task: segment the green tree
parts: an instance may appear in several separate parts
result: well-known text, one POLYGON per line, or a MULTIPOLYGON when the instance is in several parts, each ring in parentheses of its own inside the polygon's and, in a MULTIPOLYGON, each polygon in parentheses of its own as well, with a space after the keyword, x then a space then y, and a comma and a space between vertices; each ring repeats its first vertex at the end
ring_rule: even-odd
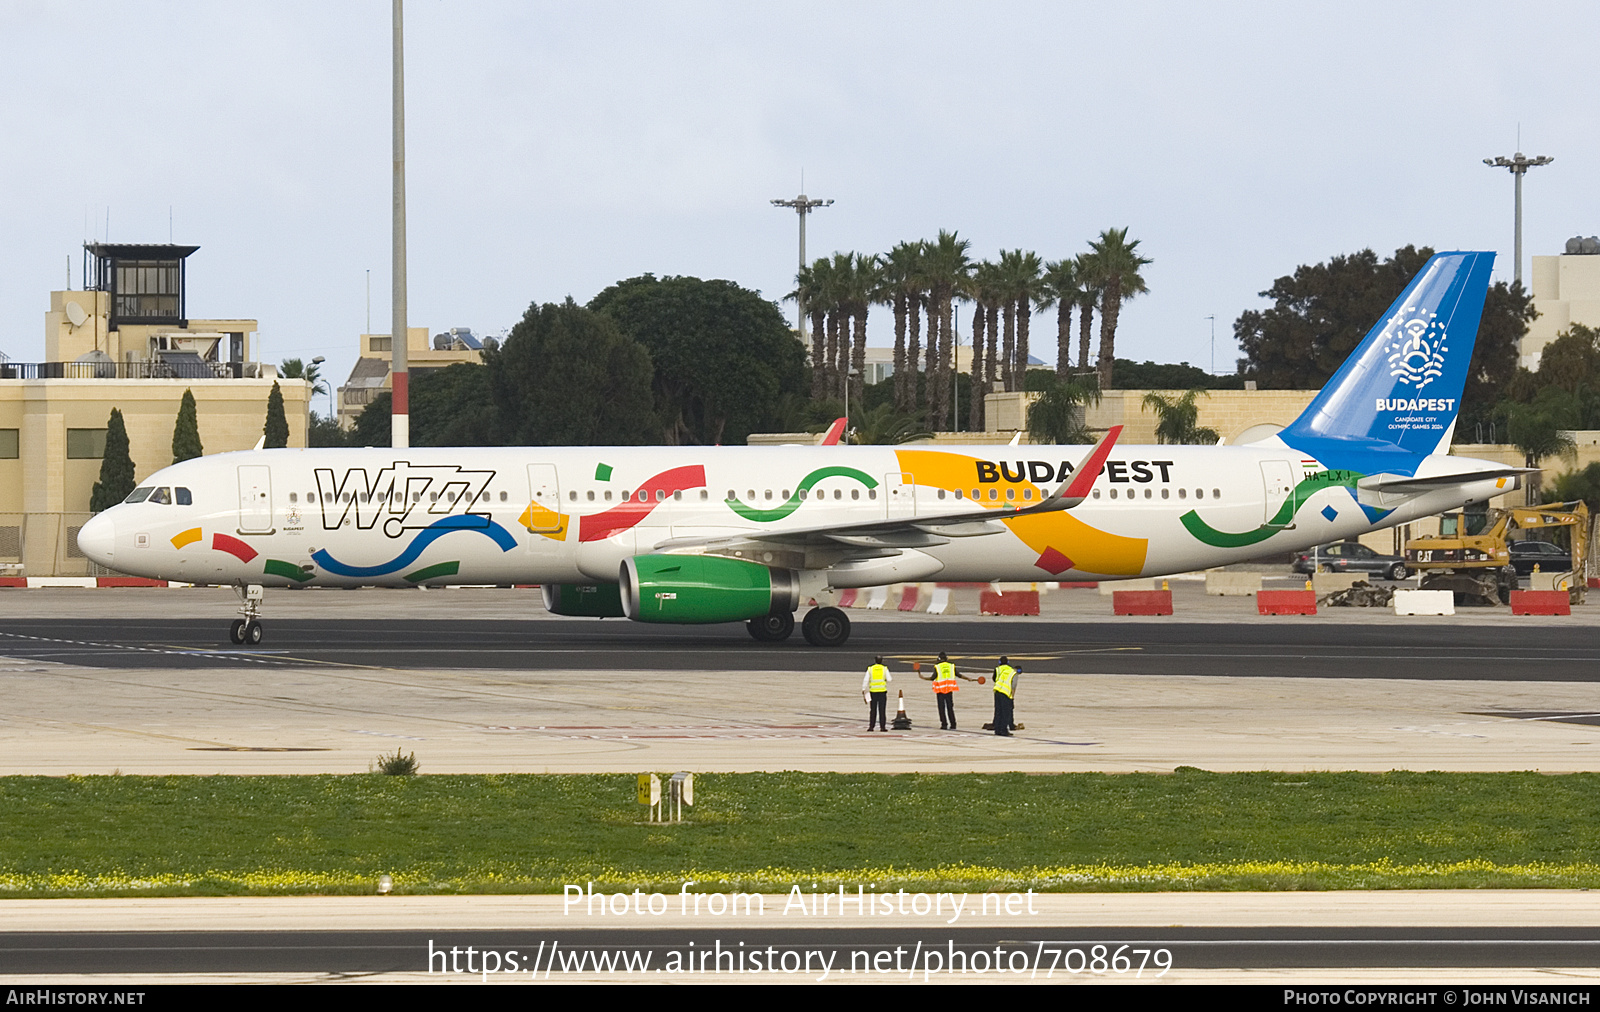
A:
POLYGON ((953 419, 948 419, 950 383, 949 377, 953 364, 952 298, 964 289, 973 266, 969 256, 970 240, 959 239, 957 232, 941 230, 936 240, 925 243, 923 262, 925 279, 929 293, 929 330, 927 363, 928 424, 935 430, 948 420, 954 430, 953 419))
POLYGON ((1153 392, 1145 394, 1141 407, 1154 411, 1159 419, 1155 432, 1159 444, 1210 445, 1218 443, 1219 435, 1215 429, 1197 426, 1198 411, 1197 398, 1209 396, 1204 389, 1194 388, 1175 398, 1169 398, 1153 392))
MULTIPOLYGON (((1299 268, 1260 294, 1274 302, 1270 309, 1245 311, 1234 324, 1235 336, 1244 355, 1239 371, 1265 389, 1316 389, 1324 385, 1434 253, 1429 247, 1405 246, 1383 261, 1370 249, 1299 268)), ((1490 286, 1475 343, 1463 397, 1459 431, 1466 432, 1477 423, 1488 419, 1516 375, 1519 344, 1536 312, 1522 287, 1500 282, 1490 286)))
POLYGON ((909 414, 914 408, 914 382, 908 382, 916 373, 920 339, 914 335, 908 352, 908 324, 919 310, 922 295, 921 264, 923 246, 922 242, 900 242, 882 258, 876 301, 892 306, 895 322, 894 369, 893 375, 896 411, 909 414))
MULTIPOLYGON (((650 352, 620 328, 614 316, 580 307, 569 298, 562 304, 531 305, 498 349, 485 350, 486 381, 499 443, 506 445, 637 445, 657 442, 661 435, 660 421, 652 405, 652 366, 650 352)), ((783 330, 791 345, 798 347, 785 325, 783 330)))
POLYGON ((1101 389, 1111 389, 1115 345, 1115 335, 1122 303, 1149 290, 1139 270, 1153 261, 1138 254, 1139 240, 1127 241, 1128 228, 1104 230, 1091 245, 1090 269, 1095 273, 1092 280, 1100 291, 1101 313, 1101 337, 1097 367, 1101 389))
POLYGON ((1043 286, 1038 308, 1045 310, 1054 307, 1057 311, 1057 376, 1065 381, 1070 377, 1072 369, 1071 347, 1072 331, 1072 313, 1084 296, 1083 283, 1077 258, 1046 263, 1042 279, 1043 286))
POLYGON ((1543 493, 1543 502, 1572 502, 1581 499, 1587 504, 1592 514, 1600 512, 1600 463, 1591 463, 1582 469, 1564 472, 1555 476, 1549 489, 1543 493))
MULTIPOLYGON (((467 362, 458 362, 444 368, 412 372, 410 391, 410 443, 414 446, 472 446, 503 445, 490 390, 488 366, 467 362)), ((308 445, 386 446, 391 444, 392 396, 385 392, 377 395, 357 417, 348 436, 335 430, 319 436, 318 427, 323 423, 314 415, 312 435, 320 439, 340 438, 343 442, 316 442, 308 445)))
POLYGON ((347 434, 340 426, 337 419, 319 415, 313 411, 310 416, 310 423, 307 434, 307 446, 312 447, 338 447, 350 445, 347 434))
POLYGON ((1039 391, 1041 395, 1028 410, 1026 425, 1031 440, 1036 443, 1081 444, 1094 442, 1094 436, 1085 426, 1084 406, 1100 402, 1100 391, 1093 384, 1093 378, 1064 380, 1045 370, 1032 370, 1025 377, 1025 389, 1039 391))
POLYGON ((312 394, 327 394, 329 390, 328 383, 320 376, 320 365, 316 363, 304 363, 299 357, 283 360, 279 367, 279 376, 288 379, 304 379, 310 386, 312 394))
POLYGON ((929 437, 930 433, 926 432, 915 415, 897 412, 892 403, 882 403, 857 413, 860 421, 851 428, 849 442, 856 444, 885 445, 895 445, 929 437))
POLYGON ((173 463, 200 457, 204 453, 198 429, 196 402, 190 389, 185 389, 177 416, 172 442, 173 463))
POLYGON ((263 431, 265 448, 282 448, 288 446, 289 430, 282 393, 276 380, 272 386, 268 399, 266 418, 263 431))
MULTIPOLYGON (((785 395, 806 390, 805 349, 795 338, 777 305, 730 281, 645 275, 611 285, 591 301, 588 308, 612 321, 620 332, 646 350, 653 370, 654 409, 668 444, 744 443, 749 433, 773 429, 782 422, 778 408, 785 395)), ((807 309, 815 309, 808 296, 807 309)))
POLYGON ((91 512, 99 512, 123 501, 135 489, 135 465, 130 456, 130 446, 123 417, 119 409, 113 408, 109 416, 99 481, 93 486, 90 504, 91 512))
MULTIPOLYGON (((1554 456, 1560 457, 1571 463, 1576 459, 1576 443, 1567 431, 1571 421, 1563 409, 1568 406, 1555 403, 1559 395, 1550 395, 1529 404, 1510 404, 1505 406, 1507 440, 1523 454, 1526 468, 1539 468, 1543 459, 1554 456)), ((1531 504, 1541 502, 1542 470, 1529 474, 1525 502, 1531 504)))

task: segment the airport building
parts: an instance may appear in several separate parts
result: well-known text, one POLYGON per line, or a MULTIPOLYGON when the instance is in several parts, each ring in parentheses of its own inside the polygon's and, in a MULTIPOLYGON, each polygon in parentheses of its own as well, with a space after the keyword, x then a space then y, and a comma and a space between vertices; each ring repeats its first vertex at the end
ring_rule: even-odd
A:
POLYGON ((1575 323, 1600 328, 1600 240, 1595 237, 1576 237, 1567 241, 1565 251, 1562 255, 1532 257, 1531 292, 1539 316, 1531 323, 1521 343, 1521 364, 1531 370, 1537 370, 1544 347, 1575 323))
MULTIPOLYGON (((362 334, 359 356, 345 384, 339 388, 337 420, 341 428, 348 430, 369 403, 382 392, 392 391, 392 334, 362 334)), ((408 370, 412 375, 462 362, 481 363, 484 344, 468 328, 458 327, 434 336, 431 341, 426 327, 408 327, 407 350, 408 370)))
POLYGON ((172 463, 172 435, 185 389, 196 399, 199 435, 206 453, 251 449, 261 439, 271 386, 280 383, 292 446, 305 446, 311 389, 303 380, 278 380, 273 366, 254 361, 255 319, 190 319, 186 313, 185 262, 199 247, 170 245, 89 244, 84 247, 84 290, 52 292, 45 318, 45 356, 41 362, 15 362, 0 353, 0 573, 34 576, 91 576, 90 565, 77 550, 76 531, 88 517, 92 489, 99 478, 109 416, 114 407, 123 414, 137 481, 172 463))

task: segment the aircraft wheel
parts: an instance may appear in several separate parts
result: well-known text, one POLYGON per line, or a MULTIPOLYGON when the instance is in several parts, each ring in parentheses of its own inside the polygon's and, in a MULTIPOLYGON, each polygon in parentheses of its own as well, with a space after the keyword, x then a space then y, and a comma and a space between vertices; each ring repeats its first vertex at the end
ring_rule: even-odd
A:
POLYGON ((252 620, 246 624, 244 631, 244 642, 252 646, 258 645, 262 642, 263 634, 262 624, 258 621, 252 620))
POLYGON ((815 646, 832 647, 842 646, 848 639, 850 632, 850 620, 842 610, 831 607, 820 607, 809 612, 803 621, 802 632, 809 643, 815 646))
POLYGON ((761 642, 782 642, 792 634, 795 624, 792 613, 781 612, 749 620, 747 624, 747 629, 753 638, 761 642))
POLYGON ((231 642, 235 644, 243 644, 246 627, 246 622, 242 619, 237 619, 232 622, 229 631, 229 637, 231 642))

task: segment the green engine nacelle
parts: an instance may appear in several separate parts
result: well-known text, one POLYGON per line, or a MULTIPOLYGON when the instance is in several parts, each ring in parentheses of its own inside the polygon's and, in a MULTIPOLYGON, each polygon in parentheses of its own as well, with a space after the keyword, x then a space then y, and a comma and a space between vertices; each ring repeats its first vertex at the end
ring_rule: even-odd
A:
POLYGON ((544 584, 542 590, 545 607, 549 613, 565 616, 594 617, 624 617, 624 612, 619 587, 614 584, 580 585, 564 584, 544 584))
POLYGON ((791 613, 799 606, 799 581, 796 572, 720 556, 694 555, 648 555, 628 559, 621 565, 620 582, 622 606, 628 618, 641 622, 686 624, 743 621, 772 614, 791 613))

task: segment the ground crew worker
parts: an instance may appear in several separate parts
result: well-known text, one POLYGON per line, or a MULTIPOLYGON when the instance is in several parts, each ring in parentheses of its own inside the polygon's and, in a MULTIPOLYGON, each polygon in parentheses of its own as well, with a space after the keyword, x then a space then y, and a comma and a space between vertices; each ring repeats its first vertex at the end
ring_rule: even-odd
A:
POLYGON ((972 681, 980 681, 960 672, 954 664, 949 661, 945 652, 940 651, 932 674, 918 676, 931 681, 936 697, 942 729, 956 730, 956 720, 953 707, 953 693, 959 690, 957 678, 972 681))
POLYGON ((869 666, 863 679, 862 688, 864 702, 869 702, 869 721, 867 730, 872 731, 876 722, 880 731, 887 731, 886 712, 888 685, 892 678, 881 656, 876 656, 873 664, 869 666))
POLYGON ((1007 656, 1001 656, 994 670, 994 712, 993 731, 998 736, 1012 736, 1011 732, 1014 725, 1014 695, 1017 670, 1010 665, 1007 656))

